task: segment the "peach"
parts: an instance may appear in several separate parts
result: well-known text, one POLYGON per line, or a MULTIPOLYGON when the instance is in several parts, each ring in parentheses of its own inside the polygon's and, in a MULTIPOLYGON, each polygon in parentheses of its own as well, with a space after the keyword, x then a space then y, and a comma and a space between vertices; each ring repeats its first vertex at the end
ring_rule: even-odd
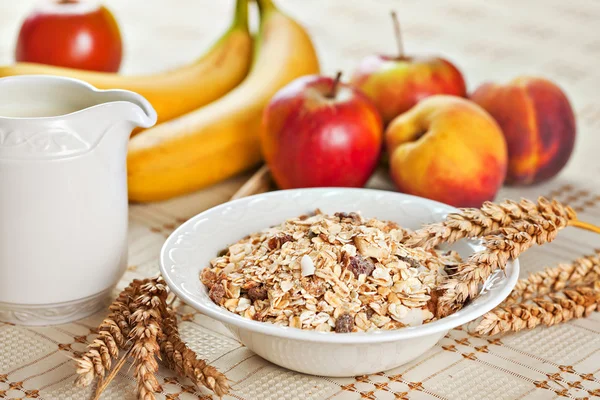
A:
POLYGON ((519 77, 505 85, 486 83, 482 85, 471 95, 471 99, 489 112, 496 120, 502 129, 507 142, 509 158, 507 177, 507 183, 516 184, 532 184, 546 180, 556 175, 567 163, 573 150, 576 133, 576 125, 573 111, 567 97, 559 87, 548 80, 534 77, 519 77))
POLYGON ((491 116, 483 109, 471 101, 457 97, 444 95, 436 95, 424 99, 407 112, 399 116, 391 122, 385 133, 386 145, 390 152, 390 174, 399 191, 428 198, 459 207, 479 207, 484 201, 493 199, 504 181, 507 167, 507 148, 501 129, 491 116))

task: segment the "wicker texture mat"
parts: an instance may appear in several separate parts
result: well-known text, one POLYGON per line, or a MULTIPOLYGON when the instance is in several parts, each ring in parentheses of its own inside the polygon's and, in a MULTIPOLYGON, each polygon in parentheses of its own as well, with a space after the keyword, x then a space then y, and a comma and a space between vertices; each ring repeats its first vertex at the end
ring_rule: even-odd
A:
MULTIPOLYGON (((471 90, 483 80, 505 81, 519 74, 542 75, 563 86, 575 106, 580 133, 574 156, 562 175, 550 182, 531 188, 504 188, 498 198, 535 198, 539 195, 555 197, 575 207, 583 220, 600 224, 599 154, 600 102, 596 93, 600 85, 600 38, 597 34, 600 2, 589 1, 537 0, 533 1, 501 0, 480 1, 348 0, 279 0, 280 7, 302 22, 313 35, 326 74, 341 68, 349 74, 359 58, 373 52, 394 51, 393 37, 388 14, 392 7, 399 11, 408 52, 447 54, 464 72, 471 90)), ((268 363, 239 344, 222 325, 181 304, 178 310, 182 335, 200 355, 225 372, 232 381, 233 392, 227 399, 315 399, 535 399, 600 397, 600 313, 594 313, 590 318, 488 340, 474 337, 460 329, 453 330, 423 357, 401 368, 370 376, 334 379, 296 374, 268 363)), ((121 21, 127 45, 125 72, 151 71, 171 67, 193 59, 227 25, 231 3, 206 0, 108 0, 121 21)), ((30 328, 0 324, 0 399, 33 398, 51 400, 86 399, 90 393, 73 387, 74 369, 70 358, 84 350, 105 313, 99 313, 83 320, 61 326, 30 328)), ((200 211, 227 200, 248 177, 240 177, 195 194, 164 203, 130 206, 129 268, 116 290, 122 289, 131 279, 156 274, 158 253, 164 239, 180 223, 200 211)), ((568 229, 555 243, 527 252, 521 261, 522 274, 593 252, 600 242, 591 234, 568 229)), ((30 1, 11 2, 4 0, 0 2, 0 63, 10 62, 18 22, 31 5, 30 1)), ((162 368, 159 379, 164 388, 163 399, 211 398, 207 391, 197 391, 189 382, 162 368)), ((103 399, 133 399, 134 382, 125 366, 104 394, 103 399)), ((384 177, 375 176, 370 187, 390 187, 384 177)))

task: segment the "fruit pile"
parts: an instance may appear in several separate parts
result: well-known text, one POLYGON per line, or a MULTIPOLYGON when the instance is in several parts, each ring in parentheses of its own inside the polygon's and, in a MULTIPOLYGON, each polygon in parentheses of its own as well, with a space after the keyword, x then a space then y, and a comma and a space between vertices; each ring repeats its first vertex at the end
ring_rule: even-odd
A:
POLYGON ((503 184, 532 184, 551 178, 565 166, 573 149, 576 131, 573 111, 562 90, 548 80, 529 77, 518 78, 506 85, 482 84, 469 98, 462 74, 450 61, 437 57, 410 57, 404 54, 397 17, 392 12, 398 44, 398 54, 369 56, 359 64, 348 85, 322 77, 305 77, 293 82, 276 94, 265 111, 262 136, 263 153, 276 183, 281 189, 314 186, 363 186, 374 170, 381 152, 389 164, 390 176, 400 191, 436 200, 459 207, 479 207, 487 200, 492 200, 503 184))
POLYGON ((318 76, 319 64, 312 42, 302 26, 278 10, 271 0, 257 0, 261 25, 255 39, 250 32, 248 20, 248 0, 237 0, 232 25, 203 56, 191 64, 153 75, 127 76, 116 74, 121 60, 121 40, 118 26, 107 8, 87 5, 84 0, 55 0, 51 7, 36 11, 23 24, 17 46, 18 63, 0 68, 0 77, 27 74, 48 74, 78 78, 102 89, 122 88, 142 94, 158 112, 158 126, 134 134, 129 146, 128 161, 129 196, 132 201, 157 201, 195 191, 248 169, 265 160, 279 188, 323 186, 364 186, 382 160, 389 165, 390 175, 399 190, 461 207, 476 206, 493 199, 502 184, 533 184, 553 177, 565 166, 573 150, 576 128, 571 104, 560 88, 548 80, 522 76, 505 85, 483 84, 469 96, 463 75, 451 62, 439 57, 411 57, 404 53, 397 17, 392 13, 398 46, 398 55, 373 55, 362 60, 347 83, 342 83, 340 73, 335 77, 318 76), (83 34, 89 42, 85 52, 75 52, 83 34), (49 36, 60 38, 49 43, 49 36))

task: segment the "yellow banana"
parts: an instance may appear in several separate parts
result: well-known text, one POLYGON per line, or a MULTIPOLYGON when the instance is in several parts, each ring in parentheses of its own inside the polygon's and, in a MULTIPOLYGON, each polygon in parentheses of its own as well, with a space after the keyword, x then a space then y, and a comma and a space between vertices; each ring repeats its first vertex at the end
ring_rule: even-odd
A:
POLYGON ((248 28, 248 0, 237 0, 234 20, 231 26, 215 44, 201 58, 190 64, 172 70, 150 75, 130 76, 65 68, 32 63, 19 63, 9 66, 0 66, 0 77, 29 74, 44 74, 65 76, 83 80, 101 89, 125 89, 139 93, 151 103, 157 112, 159 123, 182 115, 205 105, 221 97, 242 82, 250 69, 252 56, 252 38, 248 28))
POLYGON ((261 20, 257 43, 257 54, 249 75, 239 86, 220 99, 202 108, 178 118, 158 125, 139 134, 130 141, 128 159, 129 198, 133 201, 156 201, 191 192, 225 179, 258 163, 261 158, 259 142, 259 135, 262 111, 272 96, 281 88, 299 76, 318 73, 319 66, 316 54, 309 36, 299 24, 277 10, 270 0, 258 0, 261 20))

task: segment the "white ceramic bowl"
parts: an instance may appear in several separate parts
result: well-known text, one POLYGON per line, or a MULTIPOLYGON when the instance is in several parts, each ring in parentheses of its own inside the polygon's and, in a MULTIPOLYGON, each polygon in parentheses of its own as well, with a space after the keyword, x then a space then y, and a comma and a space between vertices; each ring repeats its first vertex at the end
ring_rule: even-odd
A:
MULTIPOLYGON (((458 211, 454 208, 437 202, 398 193, 365 189, 320 188, 279 191, 244 198, 220 205, 195 216, 180 226, 166 241, 161 252, 161 271, 169 287, 188 304, 203 313, 225 324, 244 345, 262 357, 278 365, 307 374, 338 377, 376 373, 402 365, 420 356, 433 346, 451 329, 475 319, 492 309, 508 296, 518 279, 519 265, 517 260, 508 264, 505 274, 499 270, 488 280, 481 295, 463 309, 452 315, 432 323, 390 331, 342 334, 317 332, 278 326, 246 319, 219 307, 210 300, 207 289, 200 281, 199 273, 221 249, 249 234, 280 223, 286 219, 310 212, 319 207, 325 213, 360 211, 363 216, 395 221, 404 227, 417 228, 426 223, 442 220, 448 213, 458 211)), ((451 246, 464 257, 482 247, 474 242, 463 241, 451 246)))

